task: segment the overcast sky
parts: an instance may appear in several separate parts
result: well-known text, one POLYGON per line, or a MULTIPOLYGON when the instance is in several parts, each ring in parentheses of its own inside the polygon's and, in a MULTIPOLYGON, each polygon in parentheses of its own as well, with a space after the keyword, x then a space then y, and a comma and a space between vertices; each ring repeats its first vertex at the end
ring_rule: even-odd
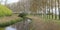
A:
MULTIPOLYGON (((18 2, 20 0, 8 0, 7 3, 9 3, 18 2)), ((3 0, 2 4, 4 4, 4 1, 6 0, 3 0)))
POLYGON ((8 4, 9 3, 17 2, 19 0, 8 0, 8 4))

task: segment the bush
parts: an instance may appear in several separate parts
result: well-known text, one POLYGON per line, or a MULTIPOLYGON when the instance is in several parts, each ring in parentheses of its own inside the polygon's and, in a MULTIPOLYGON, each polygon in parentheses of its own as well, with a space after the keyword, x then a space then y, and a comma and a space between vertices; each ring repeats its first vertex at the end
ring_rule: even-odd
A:
POLYGON ((12 15, 12 11, 6 7, 2 5, 0 5, 0 16, 8 16, 12 15))
POLYGON ((22 18, 26 17, 27 13, 20 13, 18 17, 22 17, 22 18))

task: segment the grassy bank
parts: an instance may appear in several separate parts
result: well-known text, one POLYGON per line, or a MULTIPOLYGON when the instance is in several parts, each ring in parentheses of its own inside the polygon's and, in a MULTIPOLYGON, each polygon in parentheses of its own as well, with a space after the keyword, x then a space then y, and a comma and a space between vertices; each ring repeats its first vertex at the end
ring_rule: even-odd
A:
POLYGON ((57 15, 39 15, 39 17, 46 19, 53 19, 56 20, 54 19, 58 20, 59 18, 59 16, 57 15))
MULTIPOLYGON (((37 16, 29 15, 28 17, 32 18, 33 20, 33 25, 35 30, 60 30, 60 20, 56 19, 50 19, 52 18, 48 19, 46 14, 45 16, 39 16, 41 15, 37 16)), ((54 18, 55 18, 55 17, 54 16, 54 18)))
POLYGON ((5 27, 12 25, 19 22, 23 20, 22 18, 18 17, 18 14, 13 14, 12 16, 8 16, 0 17, 0 30, 5 30, 5 27))
POLYGON ((1 28, 0 26, 0 30, 5 30, 5 28, 1 28))
POLYGON ((12 20, 4 23, 0 23, 0 27, 4 27, 12 25, 23 20, 24 19, 20 18, 18 19, 12 20))
POLYGON ((18 17, 18 14, 14 14, 11 16, 0 17, 0 27, 3 27, 11 25, 18 22, 22 21, 22 18, 18 17))

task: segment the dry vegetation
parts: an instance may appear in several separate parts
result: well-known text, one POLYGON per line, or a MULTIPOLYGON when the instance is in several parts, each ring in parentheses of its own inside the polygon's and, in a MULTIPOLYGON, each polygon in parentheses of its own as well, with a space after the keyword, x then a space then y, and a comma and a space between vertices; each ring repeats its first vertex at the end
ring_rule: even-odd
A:
POLYGON ((40 17, 34 16, 28 16, 33 19, 33 29, 36 30, 60 30, 60 23, 59 25, 60 21, 58 20, 47 20, 46 18, 46 20, 40 17))
POLYGON ((12 20, 15 20, 19 18, 17 14, 13 14, 12 16, 6 16, 8 17, 4 16, 6 17, 0 17, 0 23, 8 22, 12 20))

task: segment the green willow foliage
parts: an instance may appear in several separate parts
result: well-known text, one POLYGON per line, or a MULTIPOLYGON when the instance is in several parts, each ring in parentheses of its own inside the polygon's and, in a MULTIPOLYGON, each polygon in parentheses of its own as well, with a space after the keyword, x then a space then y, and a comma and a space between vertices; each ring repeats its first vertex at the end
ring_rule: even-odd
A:
POLYGON ((12 11, 5 6, 1 5, 0 6, 0 17, 3 16, 8 16, 12 15, 12 11))

